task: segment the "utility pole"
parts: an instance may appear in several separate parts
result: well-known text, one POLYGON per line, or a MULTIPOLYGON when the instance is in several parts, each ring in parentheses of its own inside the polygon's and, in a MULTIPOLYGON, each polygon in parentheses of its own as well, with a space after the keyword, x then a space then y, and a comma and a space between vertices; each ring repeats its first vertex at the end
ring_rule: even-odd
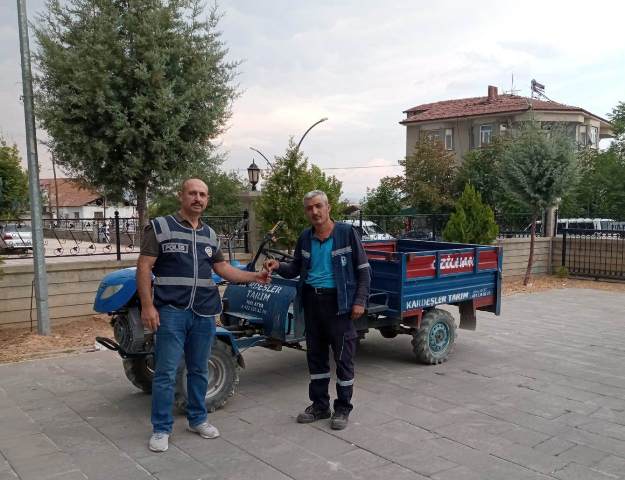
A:
POLYGON ((50 335, 50 324, 48 306, 48 289, 44 246, 41 198, 39 180, 39 172, 33 100, 33 93, 27 18, 25 0, 17 0, 17 5, 21 61, 25 123, 29 180, 29 193, 31 209, 31 220, 33 241, 34 273, 37 315, 38 335, 50 335))

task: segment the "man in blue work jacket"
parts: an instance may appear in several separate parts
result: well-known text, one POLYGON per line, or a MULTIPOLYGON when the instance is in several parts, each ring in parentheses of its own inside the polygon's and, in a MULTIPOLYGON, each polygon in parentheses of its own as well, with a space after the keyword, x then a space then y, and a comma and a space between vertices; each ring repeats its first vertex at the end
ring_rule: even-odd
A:
POLYGON ((177 370, 184 354, 187 370, 187 417, 190 430, 205 438, 219 437, 219 430, 208 422, 205 401, 208 383, 208 361, 216 331, 215 316, 221 313, 222 306, 218 288, 212 278, 212 271, 231 282, 251 282, 268 283, 269 272, 245 272, 235 268, 225 261, 216 232, 200 219, 208 203, 208 188, 202 180, 192 178, 184 181, 179 192, 180 209, 176 214, 156 218, 145 228, 137 268, 137 287, 141 305, 141 317, 145 327, 155 332, 155 368, 152 389, 152 416, 153 433, 149 441, 149 449, 156 452, 166 451, 173 424, 172 414, 177 370), (152 273, 154 277, 152 296, 152 273))
POLYGON ((300 277, 300 292, 302 296, 305 319, 307 358, 310 375, 309 396, 312 404, 296 417, 299 423, 309 423, 332 416, 331 428, 337 430, 345 429, 349 415, 353 408, 351 401, 354 381, 354 357, 357 335, 353 322, 364 314, 370 286, 370 272, 368 260, 358 235, 351 225, 334 222, 330 216, 331 207, 324 192, 316 190, 304 195, 304 211, 312 226, 300 234, 294 253, 294 261, 281 263, 275 260, 265 261, 265 268, 287 278, 300 277), (336 387, 337 397, 334 403, 334 413, 330 412, 330 398, 328 392, 331 375, 329 364, 329 347, 331 347, 336 365, 336 387))

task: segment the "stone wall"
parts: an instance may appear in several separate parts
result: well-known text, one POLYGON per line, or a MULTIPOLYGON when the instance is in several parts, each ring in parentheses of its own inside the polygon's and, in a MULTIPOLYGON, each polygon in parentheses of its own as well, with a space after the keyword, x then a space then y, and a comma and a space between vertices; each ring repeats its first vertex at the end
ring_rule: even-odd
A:
MULTIPOLYGON (((48 288, 49 294, 48 298, 50 317, 52 324, 62 320, 70 320, 95 313, 92 308, 95 294, 101 279, 108 273, 121 268, 135 265, 137 260, 129 259, 119 261, 113 260, 89 260, 78 261, 58 262, 47 264, 48 288)), ((4 274, 0 279, 0 328, 4 326, 26 326, 30 324, 32 298, 32 316, 35 327, 37 316, 33 285, 33 265, 3 265, 4 274)))
MULTIPOLYGON (((57 258, 47 259, 48 294, 49 310, 51 324, 93 315, 93 301, 101 279, 107 274, 118 269, 136 266, 136 257, 119 260, 111 259, 96 259, 85 257, 81 259, 67 258, 57 258)), ((4 275, 0 276, 0 328, 14 326, 20 327, 29 326, 31 314, 35 328, 37 315, 33 284, 33 264, 13 265, 9 263, 2 266, 4 275)), ((248 262, 251 256, 238 253, 235 258, 242 262, 248 262)))
MULTIPOLYGON (((503 248, 503 275, 505 280, 521 278, 525 275, 529 255, 530 245, 530 238, 509 238, 500 240, 496 243, 503 248)), ((552 242, 552 238, 536 238, 534 252, 534 259, 532 273, 536 275, 545 274, 550 274, 552 271, 551 267, 552 263, 552 251, 551 246, 552 242)))

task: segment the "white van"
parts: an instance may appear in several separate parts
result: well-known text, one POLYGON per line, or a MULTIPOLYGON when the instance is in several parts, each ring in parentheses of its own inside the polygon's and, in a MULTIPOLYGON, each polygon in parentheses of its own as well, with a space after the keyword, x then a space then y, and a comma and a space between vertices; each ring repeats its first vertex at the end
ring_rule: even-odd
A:
POLYGON ((609 230, 615 222, 613 219, 597 218, 559 218, 557 222, 557 234, 563 234, 562 229, 572 229, 595 230, 609 230))
POLYGON ((361 225, 361 221, 358 219, 350 219, 346 220, 340 220, 340 223, 344 223, 352 225, 357 231, 361 237, 361 240, 390 240, 395 238, 384 231, 380 226, 373 222, 368 220, 362 220, 362 228, 361 225))

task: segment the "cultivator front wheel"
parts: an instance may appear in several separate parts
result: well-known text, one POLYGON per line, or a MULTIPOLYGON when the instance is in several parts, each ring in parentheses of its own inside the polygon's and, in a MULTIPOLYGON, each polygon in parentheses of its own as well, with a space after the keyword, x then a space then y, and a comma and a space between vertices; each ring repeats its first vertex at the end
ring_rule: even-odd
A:
MULTIPOLYGON (((215 340, 208 364, 208 386, 205 400, 207 409, 210 413, 224 406, 229 398, 234 395, 237 386, 239 382, 239 368, 236 357, 232 355, 232 350, 231 346, 220 340, 215 340)), ((187 370, 185 366, 178 370, 176 388, 175 401, 176 407, 182 411, 186 411, 187 401, 187 370)))

